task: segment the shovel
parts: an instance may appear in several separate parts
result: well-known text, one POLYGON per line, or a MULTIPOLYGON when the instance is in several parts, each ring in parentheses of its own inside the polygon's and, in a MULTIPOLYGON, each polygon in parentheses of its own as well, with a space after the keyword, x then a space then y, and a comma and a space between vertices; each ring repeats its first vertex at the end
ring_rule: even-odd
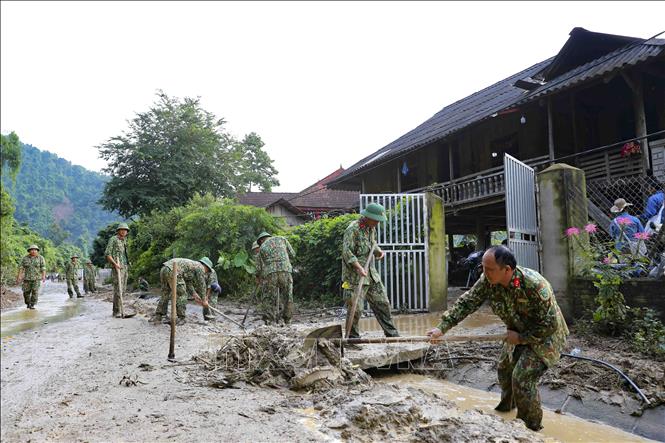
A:
POLYGON ((120 292, 119 297, 120 318, 130 318, 134 317, 137 313, 135 312, 127 314, 124 313, 124 309, 123 294, 125 290, 126 286, 127 285, 125 285, 120 292))
MULTIPOLYGON (((258 290, 259 286, 257 285, 256 285, 252 296, 250 300, 255 303, 256 303, 256 297, 258 290)), ((247 307, 247 309, 242 320, 241 325, 244 325, 245 322, 249 312, 251 305, 247 307)))
MULTIPOLYGON (((359 299, 362 292, 362 287, 366 276, 362 276, 361 276, 358 282, 355 294, 354 294, 352 299, 350 308, 347 314, 346 324, 345 325, 346 337, 350 336, 351 329, 355 315, 356 307, 359 299)), ((371 262, 374 257, 374 252, 377 246, 378 245, 374 244, 369 253, 364 269, 366 275, 369 273, 369 269, 371 262)))
MULTIPOLYGON (((219 310, 209 305, 208 304, 208 308, 213 312, 221 316, 239 327, 244 331, 246 331, 245 330, 244 326, 231 318, 223 313, 219 310)), ((195 295, 195 301, 199 304, 203 305, 203 302, 200 297, 199 297, 195 295)))
POLYGON ((488 341, 492 342, 505 340, 507 334, 480 335, 446 336, 445 335, 433 340, 428 336, 379 337, 355 338, 343 338, 341 325, 337 324, 330 326, 319 328, 311 332, 305 337, 304 350, 307 351, 318 345, 319 339, 325 338, 335 344, 339 343, 342 348, 344 344, 377 344, 400 343, 408 343, 429 342, 436 344, 447 342, 482 341, 488 341))

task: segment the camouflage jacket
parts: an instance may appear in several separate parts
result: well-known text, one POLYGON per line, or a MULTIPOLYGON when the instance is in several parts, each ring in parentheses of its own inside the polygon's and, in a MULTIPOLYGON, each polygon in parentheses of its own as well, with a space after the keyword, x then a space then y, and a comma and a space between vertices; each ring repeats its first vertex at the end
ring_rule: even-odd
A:
MULTIPOLYGON (((487 300, 494 313, 503 320, 507 328, 518 332, 525 344, 530 345, 536 354, 544 361, 547 366, 551 366, 557 362, 569 332, 565 321, 557 303, 549 282, 536 271, 518 266, 515 270, 509 288, 498 285, 491 285, 482 275, 473 287, 461 296, 452 307, 443 314, 441 322, 438 327, 444 333, 475 311, 487 300)), ((508 346, 504 346, 504 352, 508 351, 508 346)))
POLYGON ((206 274, 206 289, 210 289, 213 284, 218 283, 218 278, 215 270, 211 269, 209 273, 206 274))
POLYGON ((274 236, 267 239, 263 242, 256 256, 256 264, 257 276, 263 278, 275 272, 292 272, 292 266, 290 261, 295 255, 294 250, 286 238, 278 236, 274 236))
POLYGON ((41 280, 42 278, 43 272, 45 272, 45 261, 42 255, 38 255, 34 257, 27 255, 22 259, 20 266, 24 269, 24 274, 23 279, 29 281, 41 280))
POLYGON ((77 272, 80 267, 79 263, 73 263, 70 259, 65 265, 65 274, 67 278, 73 278, 77 277, 77 272))
MULTIPOLYGON (((344 288, 355 288, 359 282, 360 276, 355 269, 354 262, 360 262, 361 267, 364 267, 372 247, 376 242, 376 229, 361 224, 359 219, 350 223, 344 233, 342 251, 342 280, 344 288)), ((380 276, 375 266, 375 260, 370 264, 368 276, 364 281, 363 285, 369 285, 370 281, 380 282, 380 276)), ((378 245, 374 253, 374 257, 378 258, 382 252, 378 245)))
POLYGON ((94 279, 97 275, 97 268, 93 265, 87 265, 87 264, 83 267, 84 277, 84 278, 89 279, 94 279))
POLYGON ((164 266, 173 271, 173 263, 177 263, 177 278, 181 278, 185 282, 187 293, 192 296, 195 292, 200 298, 205 298, 207 284, 206 275, 203 264, 197 261, 184 258, 174 258, 164 263, 164 266))
POLYGON ((128 259, 127 248, 127 238, 121 240, 116 234, 109 239, 105 252, 105 256, 110 256, 119 264, 124 267, 127 267, 129 263, 128 259))

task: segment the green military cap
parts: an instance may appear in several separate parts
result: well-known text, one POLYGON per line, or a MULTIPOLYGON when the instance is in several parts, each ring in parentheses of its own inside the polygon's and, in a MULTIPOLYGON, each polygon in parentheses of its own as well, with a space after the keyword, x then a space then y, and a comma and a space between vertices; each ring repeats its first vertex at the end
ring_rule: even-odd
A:
POLYGON ((204 264, 211 270, 213 270, 213 266, 211 260, 207 257, 202 257, 202 258, 198 260, 200 262, 204 264))
POLYGON ((34 245, 30 245, 27 249, 28 252, 33 249, 35 249, 39 251, 41 249, 38 246, 33 244, 34 245))
POLYGON ((80 257, 76 254, 72 254, 70 258, 78 258, 80 257))
POLYGON ((264 231, 260 233, 257 239, 257 241, 265 237, 269 237, 272 235, 265 231, 264 231))
POLYGON ((256 249, 259 249, 260 247, 260 246, 256 241, 254 242, 253 243, 251 249, 252 251, 256 249))
POLYGON ((92 261, 89 259, 87 259, 86 262, 86 264, 92 264, 92 261))
POLYGON ((128 227, 127 223, 120 223, 116 229, 116 231, 121 230, 119 229, 124 229, 128 231, 129 231, 129 227, 128 227))
POLYGON ((365 209, 361 211, 361 215, 370 219, 380 222, 385 222, 387 219, 385 215, 385 208, 381 205, 377 203, 370 203, 365 209))

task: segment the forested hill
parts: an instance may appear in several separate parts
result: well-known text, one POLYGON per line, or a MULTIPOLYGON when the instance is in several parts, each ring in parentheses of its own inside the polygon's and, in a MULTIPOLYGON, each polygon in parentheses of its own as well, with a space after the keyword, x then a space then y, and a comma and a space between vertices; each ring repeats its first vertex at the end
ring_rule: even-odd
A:
POLYGON ((16 209, 14 216, 19 223, 24 223, 37 232, 50 239, 57 245, 64 241, 78 245, 84 250, 91 249, 92 242, 98 231, 111 222, 119 219, 117 215, 104 210, 97 202, 102 194, 106 177, 100 174, 76 165, 51 153, 40 150, 28 144, 23 144, 21 163, 15 186, 12 185, 10 174, 3 172, 2 177, 3 184, 14 199, 16 209))

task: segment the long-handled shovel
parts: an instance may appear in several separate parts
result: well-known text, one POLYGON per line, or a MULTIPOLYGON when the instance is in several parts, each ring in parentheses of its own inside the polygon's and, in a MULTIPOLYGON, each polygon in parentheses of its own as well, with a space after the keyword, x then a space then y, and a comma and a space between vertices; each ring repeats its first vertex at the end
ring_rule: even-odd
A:
MULTIPOLYGON (((209 305, 208 304, 208 308, 213 312, 221 316, 239 327, 244 331, 246 331, 245 330, 244 326, 231 318, 223 313, 219 310, 209 305)), ((200 304, 202 305, 203 302, 200 297, 199 297, 195 295, 195 301, 200 304)))
POLYGON ((338 324, 315 329, 305 337, 304 346, 304 350, 306 351, 317 345, 319 339, 324 338, 335 344, 339 343, 342 347, 346 344, 376 344, 399 343, 409 343, 430 342, 434 344, 449 342, 477 341, 486 342, 493 342, 505 340, 507 334, 479 335, 469 335, 447 336, 445 335, 433 340, 428 336, 377 337, 355 338, 343 338, 341 325, 338 324))
MULTIPOLYGON (((135 316, 136 312, 131 313, 127 314, 124 313, 124 308, 123 293, 125 292, 126 286, 126 281, 124 277, 121 279, 119 275, 119 280, 123 281, 119 282, 119 286, 122 286, 120 292, 119 290, 120 318, 131 318, 135 316)), ((124 272, 127 272, 126 268, 124 272)))
MULTIPOLYGON (((256 296, 258 291, 259 285, 256 285, 252 296, 250 300, 250 302, 255 304, 256 302, 256 296)), ((244 325, 245 322, 249 312, 251 305, 247 307, 247 309, 242 320, 241 325, 244 325)))
POLYGON ((172 269, 172 281, 171 286, 172 290, 171 305, 171 320, 170 324, 171 328, 170 337, 170 344, 169 348, 168 361, 175 362, 175 356, 174 349, 175 343, 176 321, 176 306, 177 284, 177 263, 174 261, 172 269))
MULTIPOLYGON (((345 334, 347 338, 349 337, 353 323, 354 318, 357 304, 359 299, 362 292, 362 287, 366 276, 362 276, 361 276, 358 282, 355 294, 354 294, 352 299, 350 308, 347 314, 346 322, 345 327, 345 334)), ((374 256, 374 252, 377 246, 378 245, 374 244, 369 253, 364 269, 366 275, 367 275, 369 271, 369 267, 374 256)))

